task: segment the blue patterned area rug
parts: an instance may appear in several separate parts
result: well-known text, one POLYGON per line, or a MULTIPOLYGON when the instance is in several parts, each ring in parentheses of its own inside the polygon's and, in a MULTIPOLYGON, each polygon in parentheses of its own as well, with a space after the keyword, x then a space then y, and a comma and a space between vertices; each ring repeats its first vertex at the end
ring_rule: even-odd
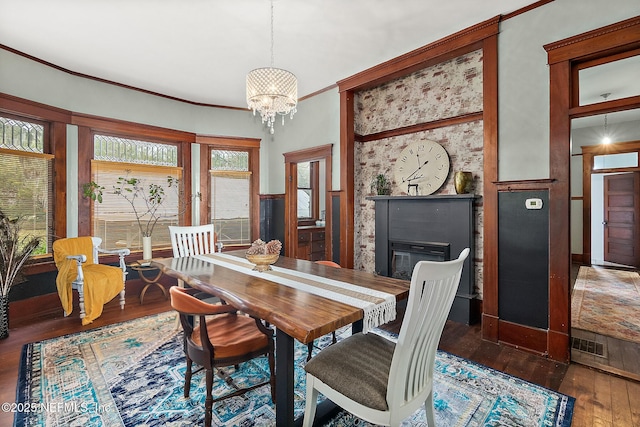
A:
MULTIPOLYGON (((14 426, 190 426, 203 424, 205 387, 203 372, 193 376, 190 399, 183 398, 185 360, 182 349, 181 331, 177 331, 175 314, 170 312, 31 344, 24 345, 17 389, 17 408, 23 410, 15 415, 14 426)), ((437 426, 570 426, 575 399, 444 352, 437 352, 434 402, 437 426)), ((275 414, 268 385, 239 396, 213 404, 213 424, 221 426, 271 426, 275 424, 275 414)), ((238 372, 231 368, 226 371, 239 386, 261 382, 269 375, 266 357, 240 365, 238 372)), ((306 345, 299 344, 296 348, 296 416, 304 412, 305 387, 304 364, 307 352, 306 345)), ((365 426, 369 425, 342 412, 330 422, 330 426, 365 426)), ((403 426, 426 426, 422 409, 403 422, 403 426)), ((216 377, 214 396, 223 395, 231 390, 225 381, 216 377)), ((315 342, 320 348, 329 344, 330 336, 315 342)), ((349 335, 349 330, 345 329, 342 336, 349 335)))

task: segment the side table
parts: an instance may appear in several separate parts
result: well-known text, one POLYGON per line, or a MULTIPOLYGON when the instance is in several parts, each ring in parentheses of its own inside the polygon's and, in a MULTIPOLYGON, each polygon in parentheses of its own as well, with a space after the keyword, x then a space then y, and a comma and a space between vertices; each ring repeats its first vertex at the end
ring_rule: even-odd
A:
POLYGON ((162 292, 166 300, 168 296, 167 292, 164 286, 160 283, 158 281, 162 275, 162 271, 157 268, 150 265, 146 263, 141 263, 140 261, 136 261, 128 265, 131 269, 138 272, 140 278, 145 284, 140 294, 140 304, 143 304, 144 297, 146 293, 150 286, 154 285, 158 287, 162 292), (159 271, 155 276, 145 276, 145 272, 151 272, 154 271, 159 271))

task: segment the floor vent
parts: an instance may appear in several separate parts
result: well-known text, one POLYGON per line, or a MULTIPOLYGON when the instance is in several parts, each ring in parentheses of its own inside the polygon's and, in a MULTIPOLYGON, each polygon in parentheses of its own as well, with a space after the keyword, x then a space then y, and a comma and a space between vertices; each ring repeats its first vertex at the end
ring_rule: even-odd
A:
POLYGON ((579 351, 591 354, 602 357, 606 357, 604 353, 605 349, 603 343, 597 343, 594 341, 576 337, 572 337, 572 348, 579 351))

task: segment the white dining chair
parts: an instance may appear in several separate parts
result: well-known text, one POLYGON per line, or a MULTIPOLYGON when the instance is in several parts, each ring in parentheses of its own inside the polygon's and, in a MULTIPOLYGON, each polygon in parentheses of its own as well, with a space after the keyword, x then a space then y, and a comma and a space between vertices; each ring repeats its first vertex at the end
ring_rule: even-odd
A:
POLYGON ((183 257, 197 255, 207 254, 215 252, 216 236, 213 224, 195 226, 169 226, 169 231, 174 257, 183 257))
MULTIPOLYGON (((169 231, 173 252, 174 258, 215 253, 217 238, 213 224, 206 224, 195 226, 169 226, 169 231)), ((197 298, 206 300, 212 303, 219 299, 208 294, 201 293, 196 295, 197 298)), ((178 286, 184 288, 184 282, 178 278, 178 286)))
POLYGON ((303 426, 311 427, 315 416, 318 394, 321 393, 337 405, 358 417, 371 423, 388 426, 399 426, 402 421, 424 405, 428 425, 434 427, 433 398, 433 372, 437 347, 460 281, 464 261, 469 256, 469 249, 465 248, 456 260, 440 262, 434 261, 419 261, 413 269, 407 306, 397 343, 371 332, 366 334, 358 333, 324 349, 306 364, 306 402, 303 426))

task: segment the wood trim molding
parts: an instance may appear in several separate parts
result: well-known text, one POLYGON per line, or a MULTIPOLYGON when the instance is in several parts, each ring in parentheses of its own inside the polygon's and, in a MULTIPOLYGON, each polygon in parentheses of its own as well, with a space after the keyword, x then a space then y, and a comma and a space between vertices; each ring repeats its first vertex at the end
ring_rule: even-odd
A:
POLYGON ((497 36, 486 39, 486 45, 483 49, 483 181, 483 261, 483 314, 482 318, 483 338, 497 343, 499 336, 498 322, 499 318, 498 303, 498 247, 497 243, 498 229, 498 190, 494 183, 498 178, 498 59, 497 36))
POLYGON ((540 0, 530 5, 523 7, 513 12, 503 15, 502 20, 502 21, 510 19, 514 17, 525 13, 537 8, 545 5, 554 1, 555 0, 540 0))
POLYGON ((334 84, 329 86, 311 93, 307 95, 303 96, 298 99, 298 102, 305 101, 303 100, 309 99, 315 96, 323 93, 337 88, 337 84, 334 84))
POLYGON ((214 145, 229 147, 250 147, 259 148, 261 143, 261 139, 257 138, 233 137, 216 136, 202 135, 195 135, 195 142, 199 144, 214 145))
POLYGON ((215 149, 227 149, 249 153, 249 169, 251 172, 251 185, 252 193, 250 199, 250 208, 252 220, 250 225, 252 240, 258 239, 260 235, 260 157, 259 152, 260 140, 252 138, 232 138, 216 137, 196 136, 196 142, 200 144, 200 191, 202 198, 200 205, 200 224, 206 224, 210 222, 211 212, 211 201, 209 196, 210 184, 210 172, 211 167, 210 152, 215 149))
POLYGON ((502 181, 492 182, 498 189, 498 191, 525 190, 534 190, 549 189, 551 185, 555 180, 553 179, 534 179, 530 180, 524 180, 502 181))
POLYGON ((482 120, 484 115, 483 112, 476 112, 454 117, 442 119, 434 121, 407 126, 366 135, 362 135, 354 134, 355 141, 360 142, 368 142, 421 132, 475 121, 482 120))
POLYGON ((632 141, 619 143, 612 143, 605 146, 601 145, 585 146, 581 146, 582 155, 586 154, 599 155, 613 154, 633 152, 640 151, 640 140, 636 141, 632 141))
POLYGON ((284 199, 285 195, 286 194, 280 193, 282 194, 260 194, 260 200, 275 200, 284 199))
POLYGON ((570 150, 571 120, 572 116, 594 113, 601 108, 637 108, 635 97, 603 103, 609 105, 571 109, 577 101, 571 96, 578 84, 576 68, 579 63, 597 58, 617 57, 620 53, 637 49, 640 44, 640 16, 620 22, 549 44, 544 46, 548 56, 550 83, 550 177, 555 180, 550 186, 549 216, 553 219, 550 224, 549 296, 549 320, 548 357, 567 363, 570 358, 570 312, 569 308, 570 288, 570 272, 572 257, 570 251, 570 195, 569 176, 571 155, 570 150))
POLYGON ((510 345, 515 346, 520 349, 535 353, 539 355, 546 355, 548 346, 548 330, 534 328, 501 320, 499 322, 500 342, 510 345))
POLYGON ((2 93, 0 93, 0 110, 9 113, 44 121, 52 121, 64 123, 70 123, 72 114, 70 111, 50 106, 29 100, 2 93))
POLYGON ((341 192, 339 193, 340 199, 340 260, 339 264, 344 267, 349 268, 354 268, 354 243, 355 239, 354 222, 355 191, 354 186, 355 148, 354 130, 355 122, 354 102, 355 94, 351 91, 344 91, 340 93, 340 178, 341 192))
POLYGON ((283 153, 285 163, 294 163, 324 159, 328 157, 331 157, 332 153, 333 144, 328 144, 324 145, 289 152, 283 153))
POLYGON ((331 231, 332 230, 331 221, 331 199, 329 195, 332 189, 332 162, 333 143, 284 153, 283 153, 285 164, 285 217, 284 221, 285 235, 285 256, 298 257, 298 228, 297 205, 297 164, 301 162, 323 160, 325 164, 325 211, 328 213, 325 218, 325 238, 326 236, 325 255, 326 259, 332 259, 332 247, 331 243, 333 238, 331 231))
POLYGON ((199 166, 200 176, 199 183, 200 181, 199 190, 201 197, 199 207, 199 220, 200 224, 195 225, 201 225, 209 223, 211 201, 208 194, 210 186, 210 176, 209 172, 211 165, 211 159, 209 153, 209 146, 206 144, 200 144, 199 166))
POLYGON ((79 126, 86 126, 94 131, 105 132, 114 132, 122 134, 134 134, 138 137, 142 136, 176 142, 195 142, 195 133, 181 131, 165 128, 126 121, 76 113, 72 113, 71 124, 79 126))
POLYGON ((632 18, 584 33, 542 46, 548 52, 548 61, 549 65, 565 61, 573 60, 590 55, 605 50, 619 48, 628 45, 624 50, 628 50, 633 49, 633 46, 640 46, 640 15, 632 18))

